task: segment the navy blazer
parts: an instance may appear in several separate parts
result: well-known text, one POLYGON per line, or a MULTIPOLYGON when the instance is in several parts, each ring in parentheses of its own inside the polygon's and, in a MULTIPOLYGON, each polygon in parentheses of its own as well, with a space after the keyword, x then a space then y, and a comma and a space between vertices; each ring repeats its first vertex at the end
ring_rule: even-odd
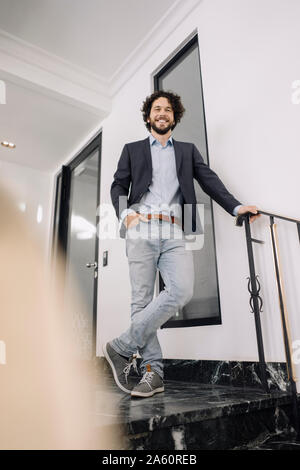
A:
MULTIPOLYGON (((233 210, 236 206, 241 204, 226 188, 218 176, 204 161, 195 145, 191 143, 177 141, 173 138, 174 151, 175 155, 177 176, 182 194, 184 207, 182 207, 183 230, 186 235, 203 233, 200 218, 196 206, 197 203, 193 181, 195 178, 205 193, 206 193, 229 213, 233 216, 233 210)), ((114 177, 110 192, 112 202, 119 220, 124 209, 137 204, 136 209, 140 200, 152 182, 152 162, 150 144, 148 136, 146 139, 126 144, 123 149, 114 177)), ((120 230, 120 237, 125 239, 126 227, 122 223, 120 230)))

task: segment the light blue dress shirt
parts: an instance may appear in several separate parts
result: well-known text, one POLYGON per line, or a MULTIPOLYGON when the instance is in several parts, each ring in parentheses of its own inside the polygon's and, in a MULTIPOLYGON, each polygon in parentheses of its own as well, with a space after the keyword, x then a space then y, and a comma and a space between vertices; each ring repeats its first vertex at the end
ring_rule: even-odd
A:
MULTIPOLYGON (((147 191, 142 197, 137 208, 141 214, 156 213, 162 213, 166 215, 173 215, 181 221, 182 215, 182 211, 181 206, 183 202, 183 196, 180 188, 176 170, 176 164, 174 148, 172 137, 171 136, 164 147, 151 133, 149 137, 152 162, 152 181, 147 191)), ((120 227, 126 215, 136 212, 129 208, 123 210, 120 217, 120 227)), ((233 213, 236 217, 240 205, 234 208, 233 213)))

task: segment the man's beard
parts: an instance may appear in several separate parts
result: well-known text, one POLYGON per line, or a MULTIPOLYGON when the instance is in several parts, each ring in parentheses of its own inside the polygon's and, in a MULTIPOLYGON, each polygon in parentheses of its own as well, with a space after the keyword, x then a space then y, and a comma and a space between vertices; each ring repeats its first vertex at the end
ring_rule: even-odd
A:
POLYGON ((158 134, 162 135, 167 134, 172 127, 172 124, 170 124, 167 126, 163 128, 160 128, 156 126, 155 121, 151 121, 150 124, 152 129, 158 134))

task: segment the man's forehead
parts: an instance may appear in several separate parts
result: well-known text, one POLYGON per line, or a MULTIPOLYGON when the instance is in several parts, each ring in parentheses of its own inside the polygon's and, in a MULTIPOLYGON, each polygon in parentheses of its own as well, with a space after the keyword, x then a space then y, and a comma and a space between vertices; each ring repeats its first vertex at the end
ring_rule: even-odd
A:
POLYGON ((153 101, 152 106, 152 107, 159 106, 169 107, 172 108, 172 106, 168 99, 164 97, 160 97, 153 101))

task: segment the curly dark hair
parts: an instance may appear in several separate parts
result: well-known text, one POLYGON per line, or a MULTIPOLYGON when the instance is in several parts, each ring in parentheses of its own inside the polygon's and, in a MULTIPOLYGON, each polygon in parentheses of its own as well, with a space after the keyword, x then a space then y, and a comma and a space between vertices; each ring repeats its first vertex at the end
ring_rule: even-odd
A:
POLYGON ((173 130, 180 121, 185 111, 185 109, 181 101, 181 97, 175 93, 171 91, 164 91, 160 90, 162 91, 157 91, 153 93, 149 96, 146 99, 143 103, 141 110, 143 114, 143 119, 148 130, 151 131, 151 125, 146 121, 149 117, 151 110, 153 102, 157 99, 161 97, 167 98, 171 105, 174 115, 174 120, 175 122, 171 129, 173 130))

